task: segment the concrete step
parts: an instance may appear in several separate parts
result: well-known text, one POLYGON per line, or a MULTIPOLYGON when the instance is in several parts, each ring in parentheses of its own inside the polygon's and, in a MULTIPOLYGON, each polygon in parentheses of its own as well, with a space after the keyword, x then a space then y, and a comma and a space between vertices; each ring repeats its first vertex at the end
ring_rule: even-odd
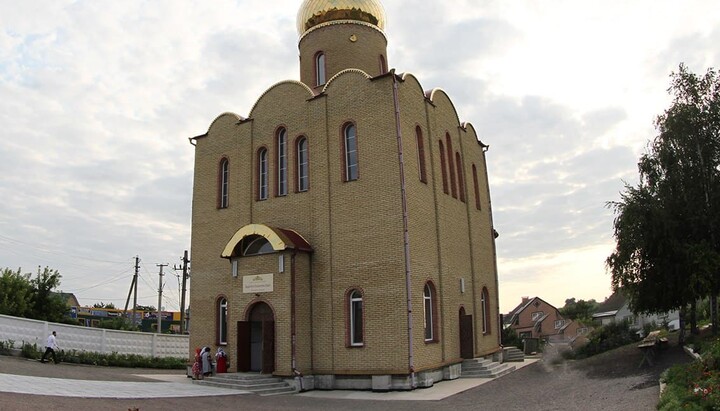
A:
POLYGON ((497 368, 493 370, 482 370, 462 371, 460 378, 496 378, 507 374, 511 372, 515 369, 515 366, 509 366, 504 363, 504 367, 497 368))
POLYGON ((269 395, 277 395, 294 393, 295 391, 289 384, 281 379, 268 375, 248 373, 227 373, 225 374, 220 374, 208 377, 202 380, 193 380, 194 384, 210 386, 240 390, 264 396, 269 395))

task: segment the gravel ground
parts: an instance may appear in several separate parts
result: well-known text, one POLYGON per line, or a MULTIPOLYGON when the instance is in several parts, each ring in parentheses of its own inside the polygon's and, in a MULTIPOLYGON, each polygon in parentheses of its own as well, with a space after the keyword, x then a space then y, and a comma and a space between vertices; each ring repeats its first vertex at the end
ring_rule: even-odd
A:
MULTIPOLYGON (((261 397, 253 395, 209 397, 130 400, 112 399, 90 399, 1 393, 0 398, 0 410, 182 410, 186 409, 239 410, 402 410, 412 411, 433 410, 543 410, 602 410, 606 411, 653 410, 658 402, 659 390, 658 381, 660 372, 674 364, 691 361, 680 347, 672 345, 662 352, 654 366, 638 367, 642 356, 634 344, 585 360, 554 363, 547 353, 545 360, 529 366, 480 386, 440 401, 391 401, 343 400, 289 396, 261 397)), ((129 381, 151 381, 131 374, 155 374, 184 373, 180 371, 155 370, 44 364, 10 357, 0 357, 0 373, 79 379, 129 381)))

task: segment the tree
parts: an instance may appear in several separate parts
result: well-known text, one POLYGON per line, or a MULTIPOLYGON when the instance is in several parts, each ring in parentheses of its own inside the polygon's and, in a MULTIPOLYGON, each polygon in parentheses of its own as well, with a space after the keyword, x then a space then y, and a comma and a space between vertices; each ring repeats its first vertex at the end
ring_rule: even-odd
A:
MULTIPOLYGON (((672 104, 656 121, 657 134, 638 164, 640 181, 636 187, 626 185, 620 201, 607 204, 615 210, 614 231, 617 246, 606 262, 611 272, 613 290, 623 289, 633 310, 639 312, 661 312, 688 306, 693 310, 695 301, 704 297, 714 298, 718 292, 718 273, 720 269, 720 238, 716 234, 720 226, 720 78, 712 68, 703 76, 694 75, 681 63, 678 72, 672 73, 669 91, 673 96, 672 104)), ((713 323, 716 332, 717 318, 714 314, 713 323)))
POLYGON ((558 310, 562 316, 586 324, 590 324, 592 321, 592 315, 599 304, 593 299, 587 301, 583 300, 576 300, 575 298, 565 299, 565 305, 558 310))
POLYGON ((101 308, 114 309, 116 308, 113 303, 109 303, 105 304, 104 302, 99 302, 101 303, 95 303, 93 304, 93 308, 101 308))
POLYGON ((16 272, 9 269, 5 268, 0 276, 0 314, 21 317, 25 317, 30 314, 32 307, 32 289, 29 279, 29 274, 22 274, 20 269, 16 272))
POLYGON ((53 270, 46 266, 42 271, 38 268, 37 276, 31 279, 31 283, 34 290, 33 299, 33 308, 30 317, 47 321, 58 322, 62 320, 68 310, 67 304, 60 295, 52 292, 59 287, 61 275, 57 270, 53 270))

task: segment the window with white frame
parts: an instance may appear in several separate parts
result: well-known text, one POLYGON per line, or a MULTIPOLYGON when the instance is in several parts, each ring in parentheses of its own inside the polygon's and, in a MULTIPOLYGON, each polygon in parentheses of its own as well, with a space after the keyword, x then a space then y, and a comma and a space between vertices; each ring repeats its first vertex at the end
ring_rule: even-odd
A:
POLYGON ((544 312, 542 311, 538 311, 531 313, 531 321, 536 321, 540 319, 544 314, 544 312))
POLYGON ((563 327, 565 324, 565 320, 563 319, 559 319, 561 320, 556 320, 554 326, 555 329, 559 329, 563 327))
POLYGON ((219 193, 219 197, 218 208, 228 208, 228 201, 229 197, 228 192, 229 185, 228 181, 229 173, 229 162, 225 157, 220 164, 219 193))
POLYGON ((430 284, 428 282, 424 288, 423 298, 424 302, 424 321, 425 341, 434 341, 434 337, 433 310, 433 290, 430 284))
POLYGON ((349 181, 358 180, 358 164, 357 141, 356 129, 354 124, 350 123, 344 127, 343 133, 344 135, 345 180, 349 181))
POLYGON ((218 301, 217 319, 218 321, 218 344, 223 345, 227 344, 228 329, 227 322, 227 318, 228 304, 226 298, 220 298, 218 301))
POLYGON ((277 176, 277 195, 282 196, 287 195, 287 176, 288 172, 287 161, 287 131, 282 127, 278 132, 277 137, 277 176))
POLYGON ((261 148, 258 153, 258 200, 266 200, 268 197, 268 154, 267 149, 261 148))
POLYGON ((297 188, 299 192, 307 191, 309 187, 309 172, 308 149, 308 143, 307 138, 303 137, 297 141, 297 188))
POLYGON ((363 301, 362 294, 357 290, 353 290, 349 296, 349 341, 351 346, 363 346, 363 301))
POLYGON ((315 66, 316 64, 316 85, 318 86, 322 85, 326 83, 325 55, 321 52, 316 54, 315 66))

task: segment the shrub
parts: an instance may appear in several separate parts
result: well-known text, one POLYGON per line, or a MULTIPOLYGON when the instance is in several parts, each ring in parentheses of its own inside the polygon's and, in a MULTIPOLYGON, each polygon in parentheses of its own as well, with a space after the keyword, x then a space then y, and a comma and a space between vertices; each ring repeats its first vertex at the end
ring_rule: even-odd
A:
POLYGON ((38 350, 37 345, 38 344, 32 344, 25 342, 24 341, 21 349, 21 353, 23 357, 33 359, 37 359, 41 357, 42 353, 38 350))
POLYGON ((700 359, 689 364, 677 365, 669 369, 664 375, 664 379, 667 384, 667 389, 663 392, 657 409, 670 411, 676 409, 705 410, 720 410, 720 342, 716 341, 702 354, 700 359))
POLYGON ((577 350, 577 356, 580 358, 592 356, 612 349, 638 341, 640 339, 635 332, 629 328, 629 324, 623 320, 623 322, 611 323, 593 330, 588 336, 588 343, 577 350))

